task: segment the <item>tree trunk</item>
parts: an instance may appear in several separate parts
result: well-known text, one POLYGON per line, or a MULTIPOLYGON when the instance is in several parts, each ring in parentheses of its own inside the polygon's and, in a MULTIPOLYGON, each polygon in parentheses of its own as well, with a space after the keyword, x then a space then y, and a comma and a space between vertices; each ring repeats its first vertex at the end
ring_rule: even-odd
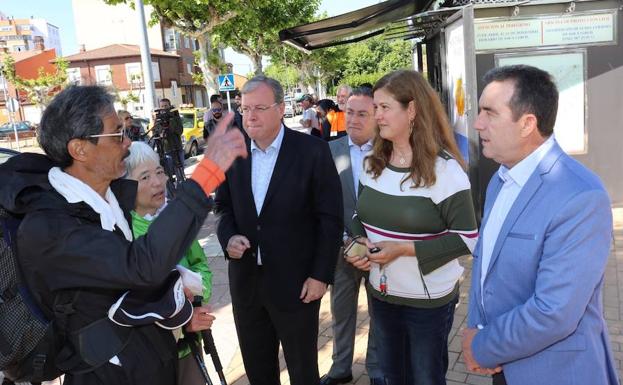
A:
POLYGON ((210 68, 207 60, 209 45, 209 35, 206 33, 196 36, 199 43, 199 49, 200 55, 199 62, 199 66, 203 74, 203 83, 206 89, 208 96, 213 94, 218 93, 217 73, 213 73, 210 68))
POLYGON ((252 60, 255 69, 254 73, 256 76, 259 75, 263 75, 262 56, 261 54, 255 54, 250 56, 252 60))

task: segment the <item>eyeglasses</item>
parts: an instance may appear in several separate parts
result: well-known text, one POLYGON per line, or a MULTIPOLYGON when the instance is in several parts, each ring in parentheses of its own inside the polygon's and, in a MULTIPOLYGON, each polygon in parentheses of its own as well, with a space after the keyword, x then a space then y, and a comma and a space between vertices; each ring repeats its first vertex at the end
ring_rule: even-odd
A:
POLYGON ((130 136, 129 135, 129 131, 124 128, 122 128, 119 132, 115 133, 105 134, 101 134, 89 135, 85 137, 87 139, 105 137, 119 137, 119 142, 122 143, 125 138, 130 136))
POLYGON ((220 108, 212 108, 212 111, 216 113, 220 112, 223 110, 220 108))
POLYGON ((268 106, 266 106, 260 105, 252 107, 246 106, 242 106, 240 109, 243 114, 247 114, 251 113, 255 111, 259 113, 262 113, 279 104, 279 103, 276 102, 268 106))

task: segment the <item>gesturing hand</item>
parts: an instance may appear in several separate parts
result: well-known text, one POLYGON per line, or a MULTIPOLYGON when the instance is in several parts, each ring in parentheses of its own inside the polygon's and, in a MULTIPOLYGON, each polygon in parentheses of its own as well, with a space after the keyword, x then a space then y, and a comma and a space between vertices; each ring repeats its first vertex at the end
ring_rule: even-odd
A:
POLYGON ((240 259, 246 250, 251 247, 249 240, 245 236, 241 235, 234 235, 229 239, 226 250, 230 258, 240 259))
POLYGON ((211 134, 204 152, 204 155, 218 165, 220 169, 224 172, 228 169, 237 157, 242 157, 246 158, 248 154, 244 137, 239 129, 227 130, 227 127, 234 118, 234 114, 229 114, 223 117, 211 134))

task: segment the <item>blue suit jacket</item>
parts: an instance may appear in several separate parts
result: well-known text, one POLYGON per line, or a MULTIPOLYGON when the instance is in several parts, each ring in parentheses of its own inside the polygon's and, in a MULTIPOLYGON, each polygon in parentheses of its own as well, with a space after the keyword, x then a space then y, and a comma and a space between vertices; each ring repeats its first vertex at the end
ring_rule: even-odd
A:
MULTIPOLYGON (((606 323, 602 315, 602 292, 605 268, 611 243, 612 223, 610 201, 598 177, 567 155, 555 144, 542 160, 521 191, 505 219, 494 247, 487 275, 481 291, 481 273, 482 238, 478 243, 474 255, 468 318, 468 326, 483 325, 472 342, 473 355, 481 366, 492 368, 502 364, 508 385, 528 384, 532 385, 571 384, 585 385, 618 384, 617 373, 612 359, 606 323)), ((485 204, 484 226, 502 184, 496 172, 489 183, 485 204)))

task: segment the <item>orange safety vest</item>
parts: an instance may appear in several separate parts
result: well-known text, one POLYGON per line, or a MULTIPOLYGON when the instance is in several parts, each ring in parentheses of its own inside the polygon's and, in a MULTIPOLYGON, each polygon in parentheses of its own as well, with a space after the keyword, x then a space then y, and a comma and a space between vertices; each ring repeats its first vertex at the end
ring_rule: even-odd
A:
POLYGON ((336 112, 332 110, 327 113, 327 119, 331 125, 331 132, 336 133, 346 131, 345 116, 344 111, 336 112))

